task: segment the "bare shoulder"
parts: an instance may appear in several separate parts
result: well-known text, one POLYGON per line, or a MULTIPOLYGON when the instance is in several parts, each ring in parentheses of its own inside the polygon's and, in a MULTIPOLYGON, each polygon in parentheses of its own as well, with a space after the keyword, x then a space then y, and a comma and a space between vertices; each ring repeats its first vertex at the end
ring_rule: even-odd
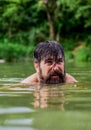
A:
POLYGON ((67 73, 66 74, 66 83, 74 83, 78 81, 71 75, 67 73))
POLYGON ((30 84, 31 83, 38 82, 38 78, 37 73, 35 73, 31 75, 25 79, 20 83, 23 83, 30 84))

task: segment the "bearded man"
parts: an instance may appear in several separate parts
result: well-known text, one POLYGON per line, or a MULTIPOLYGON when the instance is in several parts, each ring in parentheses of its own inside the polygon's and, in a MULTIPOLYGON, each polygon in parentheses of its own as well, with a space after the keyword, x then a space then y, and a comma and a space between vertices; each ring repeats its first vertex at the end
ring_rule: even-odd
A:
POLYGON ((67 83, 73 83, 78 81, 74 78, 74 77, 67 73, 66 74, 65 67, 65 59, 63 47, 58 43, 54 41, 44 41, 46 42, 42 42, 37 45, 34 51, 34 66, 36 71, 37 72, 23 80, 22 83, 29 84, 37 82, 46 84, 50 84, 67 83))

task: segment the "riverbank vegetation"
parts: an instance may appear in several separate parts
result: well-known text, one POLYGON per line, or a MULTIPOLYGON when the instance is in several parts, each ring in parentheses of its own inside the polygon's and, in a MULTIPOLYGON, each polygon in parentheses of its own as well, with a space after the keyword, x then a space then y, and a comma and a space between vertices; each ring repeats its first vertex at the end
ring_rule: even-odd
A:
POLYGON ((31 56, 36 45, 37 44, 42 41, 47 40, 55 40, 61 43, 62 43, 63 46, 66 54, 66 58, 69 60, 69 59, 73 59, 77 61, 91 61, 91 31, 91 1, 89 0, 55 0, 49 0, 51 1, 45 0, 2 0, 4 1, 0 1, 0 8, 1 12, 0 21, 0 59, 4 59, 7 61, 13 61, 22 60, 30 57, 31 56))

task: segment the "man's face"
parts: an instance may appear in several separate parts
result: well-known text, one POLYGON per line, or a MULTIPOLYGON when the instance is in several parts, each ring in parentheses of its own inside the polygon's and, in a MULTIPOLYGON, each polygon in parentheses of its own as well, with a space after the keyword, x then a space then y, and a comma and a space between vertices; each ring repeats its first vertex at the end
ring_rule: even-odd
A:
POLYGON ((63 56, 59 56, 56 58, 52 56, 48 57, 47 57, 42 60, 39 64, 39 76, 41 84, 42 83, 53 84, 57 83, 55 84, 60 83, 64 83, 65 82, 65 78, 64 65, 64 61, 62 57, 63 56))

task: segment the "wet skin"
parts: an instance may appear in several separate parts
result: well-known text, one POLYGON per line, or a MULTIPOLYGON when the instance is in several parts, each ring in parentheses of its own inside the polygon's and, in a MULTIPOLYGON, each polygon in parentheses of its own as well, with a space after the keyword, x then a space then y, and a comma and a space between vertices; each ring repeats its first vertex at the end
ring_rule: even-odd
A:
POLYGON ((29 84, 38 82, 41 83, 48 83, 46 84, 54 83, 52 84, 59 83, 72 83, 77 82, 77 81, 74 77, 67 73, 65 73, 64 60, 61 56, 61 55, 56 58, 52 56, 47 57, 42 60, 40 60, 42 61, 37 63, 35 62, 34 61, 34 66, 36 71, 37 72, 33 74, 22 81, 21 83, 29 84))

